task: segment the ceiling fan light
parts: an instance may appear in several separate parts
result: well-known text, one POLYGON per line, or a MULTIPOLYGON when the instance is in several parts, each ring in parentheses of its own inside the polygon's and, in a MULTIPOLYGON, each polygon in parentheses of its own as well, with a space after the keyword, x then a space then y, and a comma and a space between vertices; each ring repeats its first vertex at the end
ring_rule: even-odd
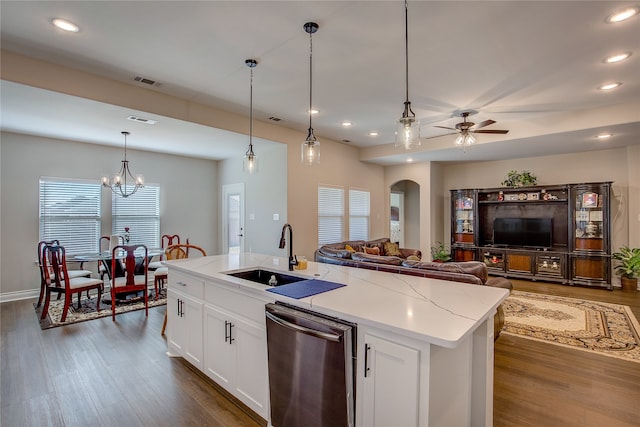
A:
POLYGON ((471 145, 475 143, 477 141, 475 137, 471 134, 467 134, 465 144, 467 145, 471 145))
POLYGON ((464 142, 465 139, 463 134, 459 134, 456 139, 455 142, 456 145, 461 146, 465 143, 464 142))

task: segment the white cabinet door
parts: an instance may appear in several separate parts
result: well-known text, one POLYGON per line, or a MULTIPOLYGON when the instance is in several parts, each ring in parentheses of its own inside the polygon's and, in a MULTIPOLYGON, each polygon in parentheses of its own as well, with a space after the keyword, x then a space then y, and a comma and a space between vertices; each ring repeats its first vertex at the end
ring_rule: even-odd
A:
POLYGON ((420 356, 419 350, 395 343, 370 334, 365 333, 364 338, 366 356, 365 367, 366 372, 363 382, 363 422, 359 425, 375 427, 392 427, 397 426, 410 427, 419 425, 419 399, 420 356))
POLYGON ((167 308, 168 320, 168 333, 169 353, 175 353, 181 356, 198 368, 202 370, 203 350, 203 302, 170 288, 168 291, 167 308))
POLYGON ((268 394, 268 374, 266 350, 266 329, 253 322, 235 314, 220 309, 207 303, 204 310, 206 345, 205 353, 204 370, 207 375, 230 392, 262 417, 268 418, 267 398, 268 394))

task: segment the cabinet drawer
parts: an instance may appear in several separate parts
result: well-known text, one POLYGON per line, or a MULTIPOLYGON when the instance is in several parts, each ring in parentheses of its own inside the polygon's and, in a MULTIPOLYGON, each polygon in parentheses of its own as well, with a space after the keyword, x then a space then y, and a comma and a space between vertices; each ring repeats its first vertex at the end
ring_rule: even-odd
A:
POLYGON ((168 279, 169 283, 169 287, 196 298, 199 299, 204 299, 204 280, 196 278, 196 277, 173 270, 169 269, 168 279))
POLYGON ((220 285, 214 282, 207 282, 205 289, 205 302, 212 304, 231 312, 240 314, 245 317, 260 324, 264 324, 264 317, 265 305, 267 301, 254 298, 242 293, 227 289, 220 285))

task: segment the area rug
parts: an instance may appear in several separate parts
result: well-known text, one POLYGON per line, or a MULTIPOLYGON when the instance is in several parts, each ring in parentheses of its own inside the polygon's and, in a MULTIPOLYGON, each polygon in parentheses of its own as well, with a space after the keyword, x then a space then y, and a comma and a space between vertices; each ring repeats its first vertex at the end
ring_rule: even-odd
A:
POLYGON ((504 301, 505 324, 501 333, 513 335, 619 358, 640 363, 640 324, 628 306, 518 291, 512 291, 510 296, 504 301))
MULTIPOLYGON (((109 316, 112 314, 111 310, 110 295, 103 295, 100 304, 100 312, 96 311, 97 294, 88 300, 84 294, 82 299, 80 308, 77 307, 77 295, 74 295, 72 305, 69 309, 65 322, 60 322, 64 305, 64 294, 60 300, 56 300, 53 294, 47 317, 41 320, 42 306, 36 308, 34 302, 35 312, 41 328, 43 330, 56 327, 87 321, 109 316)), ((119 303, 116 306, 116 314, 124 313, 139 310, 144 310, 144 301, 140 298, 133 302, 119 303)), ((161 291, 157 301, 154 297, 149 297, 148 304, 149 308, 166 305, 166 293, 161 291)))

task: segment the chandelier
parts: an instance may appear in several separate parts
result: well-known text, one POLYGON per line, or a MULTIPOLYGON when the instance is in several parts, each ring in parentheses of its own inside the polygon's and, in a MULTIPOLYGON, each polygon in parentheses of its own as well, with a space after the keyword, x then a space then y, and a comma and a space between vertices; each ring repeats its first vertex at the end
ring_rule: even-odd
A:
POLYGON ((420 146, 420 122, 416 119, 415 114, 411 108, 411 103, 409 100, 408 77, 408 8, 407 1, 405 0, 405 80, 406 96, 404 104, 404 110, 402 116, 397 122, 395 136, 395 146, 409 149, 420 146))
POLYGON ((317 23, 313 22, 306 22, 303 27, 305 31, 309 34, 310 45, 309 64, 309 79, 310 83, 309 90, 309 123, 308 134, 301 147, 301 159, 303 164, 308 165, 320 164, 320 143, 315 136, 312 126, 312 55, 312 34, 316 32, 319 27, 317 23))
POLYGON ((258 159, 253 150, 252 137, 252 129, 253 121, 252 117, 253 109, 253 70, 257 65, 257 61, 254 59, 246 59, 245 63, 250 69, 250 116, 249 139, 249 147, 245 154, 243 161, 243 170, 248 173, 251 174, 258 171, 258 159))
POLYGON ((121 162, 122 164, 120 170, 111 179, 107 176, 103 176, 101 180, 103 186, 111 189, 114 194, 119 195, 124 198, 126 198, 136 193, 140 188, 144 187, 144 177, 141 175, 134 177, 130 170, 127 158, 127 137, 130 133, 126 131, 121 131, 122 135, 124 135, 124 158, 121 162))

